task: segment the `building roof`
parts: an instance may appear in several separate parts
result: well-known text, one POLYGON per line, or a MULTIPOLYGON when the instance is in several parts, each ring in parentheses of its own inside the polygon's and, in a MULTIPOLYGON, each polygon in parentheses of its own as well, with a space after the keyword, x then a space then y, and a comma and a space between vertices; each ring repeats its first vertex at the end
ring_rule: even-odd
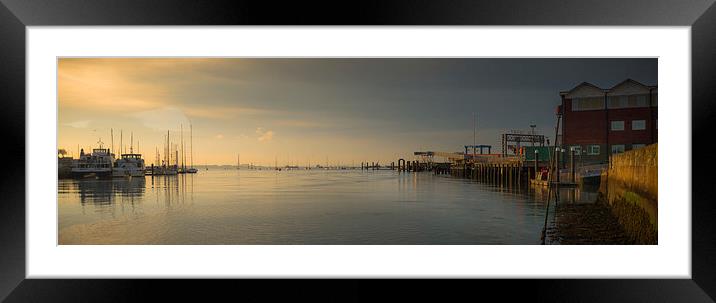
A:
POLYGON ((611 88, 608 90, 612 90, 620 86, 624 85, 628 83, 632 83, 637 85, 642 86, 646 88, 650 88, 650 86, 645 85, 635 80, 628 78, 623 81, 615 85, 611 88))
POLYGON ((567 91, 562 91, 561 90, 560 95, 566 95, 582 87, 592 87, 600 90, 604 90, 603 89, 595 85, 588 82, 582 82, 582 83, 567 91))
POLYGON ((562 96, 567 95, 582 87, 592 87, 607 93, 619 87, 628 83, 635 84, 643 87, 647 89, 656 89, 658 85, 653 85, 649 86, 639 82, 630 78, 628 78, 620 82, 608 89, 604 89, 597 86, 588 82, 583 82, 571 89, 567 91, 561 91, 560 94, 562 96))

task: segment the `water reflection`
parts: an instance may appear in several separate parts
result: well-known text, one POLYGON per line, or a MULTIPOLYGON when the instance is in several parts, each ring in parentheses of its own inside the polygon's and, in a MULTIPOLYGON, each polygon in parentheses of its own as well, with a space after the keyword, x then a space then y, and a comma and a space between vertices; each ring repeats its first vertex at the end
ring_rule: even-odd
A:
POLYGON ((175 204, 183 204, 188 201, 193 202, 194 174, 179 174, 181 175, 167 176, 148 176, 150 184, 149 191, 150 189, 156 203, 162 202, 167 208, 171 208, 175 204))
POLYGON ((101 206, 119 202, 133 202, 144 195, 146 182, 145 178, 123 178, 119 179, 99 179, 61 180, 59 186, 59 194, 77 194, 80 204, 85 205, 89 204, 101 206))
MULTIPOLYGON (((560 187, 558 193, 558 198, 560 203, 574 203, 578 204, 587 203, 593 203, 597 201, 598 195, 598 186, 592 185, 585 185, 581 187, 560 187)), ((531 186, 530 189, 532 195, 534 195, 535 199, 546 201, 549 193, 548 188, 544 186, 531 186)), ((554 200, 555 196, 552 196, 552 200, 554 200)), ((551 193, 554 195, 554 192, 551 193)))
POLYGON ((169 206, 175 203, 183 203, 193 200, 193 190, 194 186, 193 175, 181 175, 177 176, 154 176, 106 179, 61 179, 58 183, 58 193, 62 201, 75 198, 83 208, 89 206, 101 209, 110 206, 122 204, 132 204, 146 202, 145 195, 149 194, 157 202, 161 201, 169 206))
MULTIPOLYGON (((428 173, 401 173, 394 171, 284 171, 217 170, 185 175, 106 180, 59 180, 59 205, 60 244, 414 244, 539 244, 545 213, 546 191, 540 188, 524 188, 485 184, 466 179, 428 173)), ((589 193, 563 191, 563 199, 590 200, 589 193)))

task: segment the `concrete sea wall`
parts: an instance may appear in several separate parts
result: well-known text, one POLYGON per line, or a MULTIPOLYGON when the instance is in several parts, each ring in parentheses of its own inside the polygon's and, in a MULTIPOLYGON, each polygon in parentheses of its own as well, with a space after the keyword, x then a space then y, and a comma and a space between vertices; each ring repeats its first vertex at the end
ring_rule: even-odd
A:
POLYGON ((628 236, 637 244, 657 244, 658 238, 658 147, 656 143, 642 148, 611 156, 609 167, 601 176, 600 191, 600 199, 608 203, 612 211, 624 228, 628 236))

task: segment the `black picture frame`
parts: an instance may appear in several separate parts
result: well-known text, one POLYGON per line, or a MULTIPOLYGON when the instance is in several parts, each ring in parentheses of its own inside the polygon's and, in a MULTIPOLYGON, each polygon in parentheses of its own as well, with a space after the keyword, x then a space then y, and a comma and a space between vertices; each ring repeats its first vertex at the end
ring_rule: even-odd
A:
MULTIPOLYGON (((311 281, 291 281, 270 292, 262 290, 255 281, 205 280, 197 281, 173 280, 169 283, 155 280, 69 280, 25 279, 25 199, 26 181, 25 104, 26 26, 119 25, 459 25, 496 25, 691 26, 692 86, 692 162, 708 159, 716 144, 709 132, 709 124, 716 119, 716 15, 714 0, 664 0, 642 1, 612 0, 563 1, 555 0, 531 1, 376 1, 326 2, 220 1, 128 0, 122 1, 100 0, 87 1, 79 0, 44 1, 36 0, 0 0, 0 116, 5 160, 0 187, 0 297, 10 302, 39 301, 124 301, 146 299, 145 293, 160 294, 174 289, 208 287, 214 290, 189 296, 205 300, 222 296, 223 292, 240 290, 243 296, 254 294, 265 296, 281 295, 326 297, 338 300, 368 298, 376 288, 449 299, 463 291, 474 295, 506 288, 515 290, 500 292, 501 298, 510 299, 516 296, 540 301, 601 302, 645 301, 714 302, 716 291, 716 207, 711 203, 709 188, 715 184, 709 165, 691 165, 692 179, 692 279, 562 280, 493 280, 465 281, 461 283, 413 281, 409 289, 384 287, 372 281, 327 281, 319 285, 311 281), (336 291, 342 292, 340 297, 327 295, 336 291)), ((685 203, 689 201, 665 201, 662 203, 685 203)), ((689 100, 673 100, 687 105, 689 100)))

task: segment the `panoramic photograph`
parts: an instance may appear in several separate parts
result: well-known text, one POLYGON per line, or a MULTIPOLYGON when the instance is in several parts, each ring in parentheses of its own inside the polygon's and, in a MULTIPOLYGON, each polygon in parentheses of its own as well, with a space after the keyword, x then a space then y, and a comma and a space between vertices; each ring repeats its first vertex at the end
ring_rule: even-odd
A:
POLYGON ((225 58, 61 57, 57 59, 57 205, 59 245, 583 245, 658 245, 658 58, 225 58))

